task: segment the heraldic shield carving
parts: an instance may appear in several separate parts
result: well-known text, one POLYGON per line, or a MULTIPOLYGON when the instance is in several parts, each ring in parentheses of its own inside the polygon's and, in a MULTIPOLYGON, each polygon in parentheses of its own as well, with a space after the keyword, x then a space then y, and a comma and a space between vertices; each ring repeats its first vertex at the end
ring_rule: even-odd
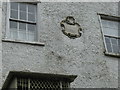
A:
POLYGON ((82 30, 81 26, 77 23, 75 21, 74 17, 70 16, 68 16, 68 18, 67 16, 65 20, 61 21, 60 26, 61 24, 63 34, 64 34, 70 38, 73 39, 80 37, 82 34, 82 30))

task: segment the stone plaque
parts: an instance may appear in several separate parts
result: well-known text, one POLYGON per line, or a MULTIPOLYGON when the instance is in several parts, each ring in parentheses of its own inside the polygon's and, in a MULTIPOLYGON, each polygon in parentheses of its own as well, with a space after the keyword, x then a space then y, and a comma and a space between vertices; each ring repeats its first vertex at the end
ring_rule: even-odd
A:
POLYGON ((77 23, 75 21, 74 17, 70 16, 68 16, 65 20, 61 21, 60 26, 61 24, 62 30, 62 32, 67 36, 70 38, 74 39, 80 37, 82 33, 82 31, 81 26, 77 23))

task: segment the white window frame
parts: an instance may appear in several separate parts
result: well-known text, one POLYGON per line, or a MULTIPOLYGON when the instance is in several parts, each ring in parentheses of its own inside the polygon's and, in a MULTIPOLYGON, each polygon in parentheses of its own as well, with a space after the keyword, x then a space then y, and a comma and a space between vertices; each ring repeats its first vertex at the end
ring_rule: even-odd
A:
MULTIPOLYGON (((10 2, 7 2, 7 9, 6 22, 6 27, 5 36, 4 40, 11 41, 15 41, 19 42, 17 41, 22 42, 28 42, 29 43, 36 42, 36 45, 37 44, 41 44, 39 43, 37 43, 38 42, 38 32, 37 21, 38 23, 37 18, 37 11, 38 13, 37 8, 37 3, 33 2, 35 3, 29 2, 31 3, 27 2, 24 2, 24 3, 28 4, 32 4, 36 5, 36 12, 35 10, 36 13, 35 18, 36 20, 34 24, 36 25, 36 29, 35 38, 37 40, 33 41, 29 41, 25 39, 26 40, 12 39, 10 37, 10 27, 9 26, 11 17, 10 19, 10 10, 11 12, 10 6, 10 2)), ((17 19, 19 20, 15 20, 19 22, 22 21, 22 20, 21 20, 17 19)), ((25 20, 26 23, 27 24, 29 24, 29 22, 27 23, 25 20)), ((21 3, 21 2, 17 2, 20 3, 21 3)), ((42 42, 41 45, 42 44, 43 44, 42 42)), ((18 10, 18 12, 19 12, 19 11, 18 10)), ((18 14, 18 16, 19 16, 19 15, 18 14)), ((13 20, 14 20, 14 19, 13 18, 13 20)), ((18 31, 17 30, 17 32, 18 32, 18 31)), ((22 2, 22 3, 23 3, 23 2, 22 2)), ((23 20, 23 21, 24 21, 24 20, 23 20)))
POLYGON ((107 20, 118 21, 119 23, 120 17, 114 16, 109 15, 101 14, 98 13, 100 24, 102 36, 103 40, 104 50, 104 54, 108 56, 111 56, 120 57, 120 53, 112 53, 114 52, 111 53, 107 51, 106 41, 105 40, 105 36, 107 36, 116 38, 120 38, 119 36, 117 37, 116 35, 116 37, 108 35, 104 35, 104 33, 102 23, 102 19, 106 20, 105 19, 107 20))

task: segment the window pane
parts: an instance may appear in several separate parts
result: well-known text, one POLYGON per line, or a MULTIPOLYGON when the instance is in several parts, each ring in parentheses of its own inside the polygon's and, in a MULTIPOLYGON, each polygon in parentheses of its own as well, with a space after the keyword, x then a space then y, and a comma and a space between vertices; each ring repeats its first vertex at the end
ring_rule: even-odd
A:
POLYGON ((106 43, 110 43, 110 38, 109 37, 105 37, 105 39, 106 43))
POLYGON ((26 23, 19 23, 19 29, 26 30, 26 23))
POLYGON ((35 35, 31 33, 28 33, 28 40, 31 41, 35 41, 35 35))
POLYGON ((119 22, 118 21, 106 20, 102 20, 103 32, 105 35, 116 36, 118 36, 118 26, 119 22))
POLYGON ((118 52, 120 55, 120 45, 118 46, 119 52, 118 52))
POLYGON ((36 31, 36 25, 28 24, 28 30, 29 32, 33 32, 36 31))
POLYGON ((115 53, 118 53, 118 46, 116 45, 112 45, 113 49, 114 54, 115 53))
POLYGON ((120 27, 119 25, 118 33, 118 37, 120 37, 120 27))
POLYGON ((35 14, 28 14, 28 21, 32 21, 35 22, 35 14))
POLYGON ((118 29, 118 22, 116 21, 106 20, 102 20, 103 27, 106 27, 114 29, 118 29))
POLYGON ((107 27, 107 25, 106 20, 102 20, 104 19, 101 20, 102 24, 103 27, 107 27))
POLYGON ((115 29, 119 30, 118 29, 119 22, 115 21, 111 21, 113 22, 113 27, 110 27, 115 29))
POLYGON ((118 45, 117 44, 117 39, 115 38, 111 38, 111 40, 112 44, 118 45))
POLYGON ((26 13, 24 12, 20 12, 20 19, 25 20, 26 20, 26 13))
POLYGON ((18 19, 18 11, 12 10, 11 9, 11 13, 10 17, 13 18, 18 19))
POLYGON ((17 30, 17 22, 13 21, 10 21, 10 28, 16 28, 17 30))
POLYGON ((26 4, 20 3, 20 11, 25 11, 26 13, 26 4))
POLYGON ((114 24, 112 23, 114 22, 109 21, 111 20, 106 20, 106 24, 108 28, 109 27, 114 24))
POLYGON ((19 39, 22 40, 26 40, 26 23, 19 23, 19 39))
POLYGON ((19 31, 19 39, 22 40, 26 40, 26 31, 25 30, 23 31, 19 31))
POLYGON ((120 39, 118 39, 118 45, 120 45, 120 39))
POLYGON ((19 23, 19 39, 22 40, 26 40, 26 23, 19 23))
POLYGON ((28 40, 31 41, 35 41, 35 37, 36 25, 28 24, 28 40))
POLYGON ((107 50, 108 52, 112 52, 112 49, 111 44, 107 43, 106 42, 107 50))
POLYGON ((11 29, 10 31, 10 35, 11 39, 17 39, 17 34, 18 36, 17 30, 11 29))
POLYGON ((103 33, 106 35, 114 36, 118 36, 118 30, 110 28, 103 28, 103 33))
POLYGON ((11 9, 19 10, 18 9, 18 3, 12 2, 11 3, 11 9))
POLYGON ((33 13, 35 13, 36 7, 35 5, 30 5, 29 3, 28 8, 28 12, 33 13))

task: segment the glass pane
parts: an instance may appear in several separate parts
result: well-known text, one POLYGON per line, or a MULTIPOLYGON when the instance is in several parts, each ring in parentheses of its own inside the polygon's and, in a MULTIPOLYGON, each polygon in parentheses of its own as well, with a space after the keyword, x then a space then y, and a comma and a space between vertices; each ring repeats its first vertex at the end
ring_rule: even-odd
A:
POLYGON ((18 11, 12 10, 11 9, 11 13, 10 17, 13 18, 18 19, 18 11))
POLYGON ((118 39, 118 45, 120 45, 120 39, 118 39))
POLYGON ((107 50, 108 52, 112 52, 112 49, 111 44, 107 43, 106 42, 107 50))
POLYGON ((26 13, 24 12, 20 12, 20 19, 25 20, 26 20, 26 13))
POLYGON ((28 14, 28 21, 32 21, 35 22, 35 14, 28 14))
POLYGON ((120 38, 120 26, 117 28, 119 28, 118 31, 118 35, 120 38))
POLYGON ((105 19, 104 21, 102 18, 101 22, 102 20, 102 25, 103 27, 107 27, 107 23, 105 19))
POLYGON ((35 13, 36 7, 36 5, 30 5, 29 3, 28 8, 28 12, 31 13, 35 13))
POLYGON ((118 26, 119 22, 118 21, 106 20, 102 20, 103 32, 105 35, 118 36, 119 35, 118 32, 118 26))
POLYGON ((30 24, 28 24, 28 40, 31 41, 35 41, 35 35, 36 29, 36 25, 30 24))
POLYGON ((16 28, 17 30, 17 22, 13 21, 10 21, 10 28, 16 28))
POLYGON ((12 39, 17 39, 17 34, 18 36, 17 30, 12 30, 14 29, 10 30, 10 35, 12 39))
POLYGON ((19 31, 19 39, 22 40, 26 40, 26 31, 19 31))
POLYGON ((112 45, 113 49, 114 54, 115 53, 118 53, 118 46, 116 45, 112 45))
POLYGON ((103 28, 103 32, 105 35, 118 36, 118 30, 110 28, 103 28))
POLYGON ((106 20, 102 20, 102 23, 103 27, 111 28, 116 27, 114 25, 114 21, 106 20))
POLYGON ((12 2, 11 3, 11 9, 19 10, 18 9, 18 3, 12 2))
POLYGON ((28 31, 31 32, 35 32, 36 30, 36 25, 28 24, 28 31))
POLYGON ((120 55, 120 45, 118 46, 119 52, 118 52, 120 55))
POLYGON ((28 33, 28 40, 31 41, 35 41, 35 35, 31 33, 28 33))
POLYGON ((26 4, 20 3, 20 11, 25 11, 26 13, 26 4))
POLYGON ((117 44, 117 39, 115 38, 111 38, 111 40, 112 44, 118 45, 117 44))
POLYGON ((110 43, 110 38, 109 37, 105 37, 105 41, 106 43, 110 43))
POLYGON ((111 21, 107 20, 106 19, 106 23, 107 27, 110 27, 113 23, 111 21))
POLYGON ((26 30, 26 23, 19 23, 19 29, 24 30, 26 30))
POLYGON ((119 35, 120 37, 120 21, 118 24, 118 29, 119 35))
POLYGON ((104 20, 104 24, 103 22, 105 28, 106 27, 110 27, 108 28, 118 29, 118 22, 116 21, 108 20, 104 20))
POLYGON ((119 22, 115 21, 111 21, 113 22, 113 27, 110 27, 115 29, 119 30, 118 29, 119 22))

